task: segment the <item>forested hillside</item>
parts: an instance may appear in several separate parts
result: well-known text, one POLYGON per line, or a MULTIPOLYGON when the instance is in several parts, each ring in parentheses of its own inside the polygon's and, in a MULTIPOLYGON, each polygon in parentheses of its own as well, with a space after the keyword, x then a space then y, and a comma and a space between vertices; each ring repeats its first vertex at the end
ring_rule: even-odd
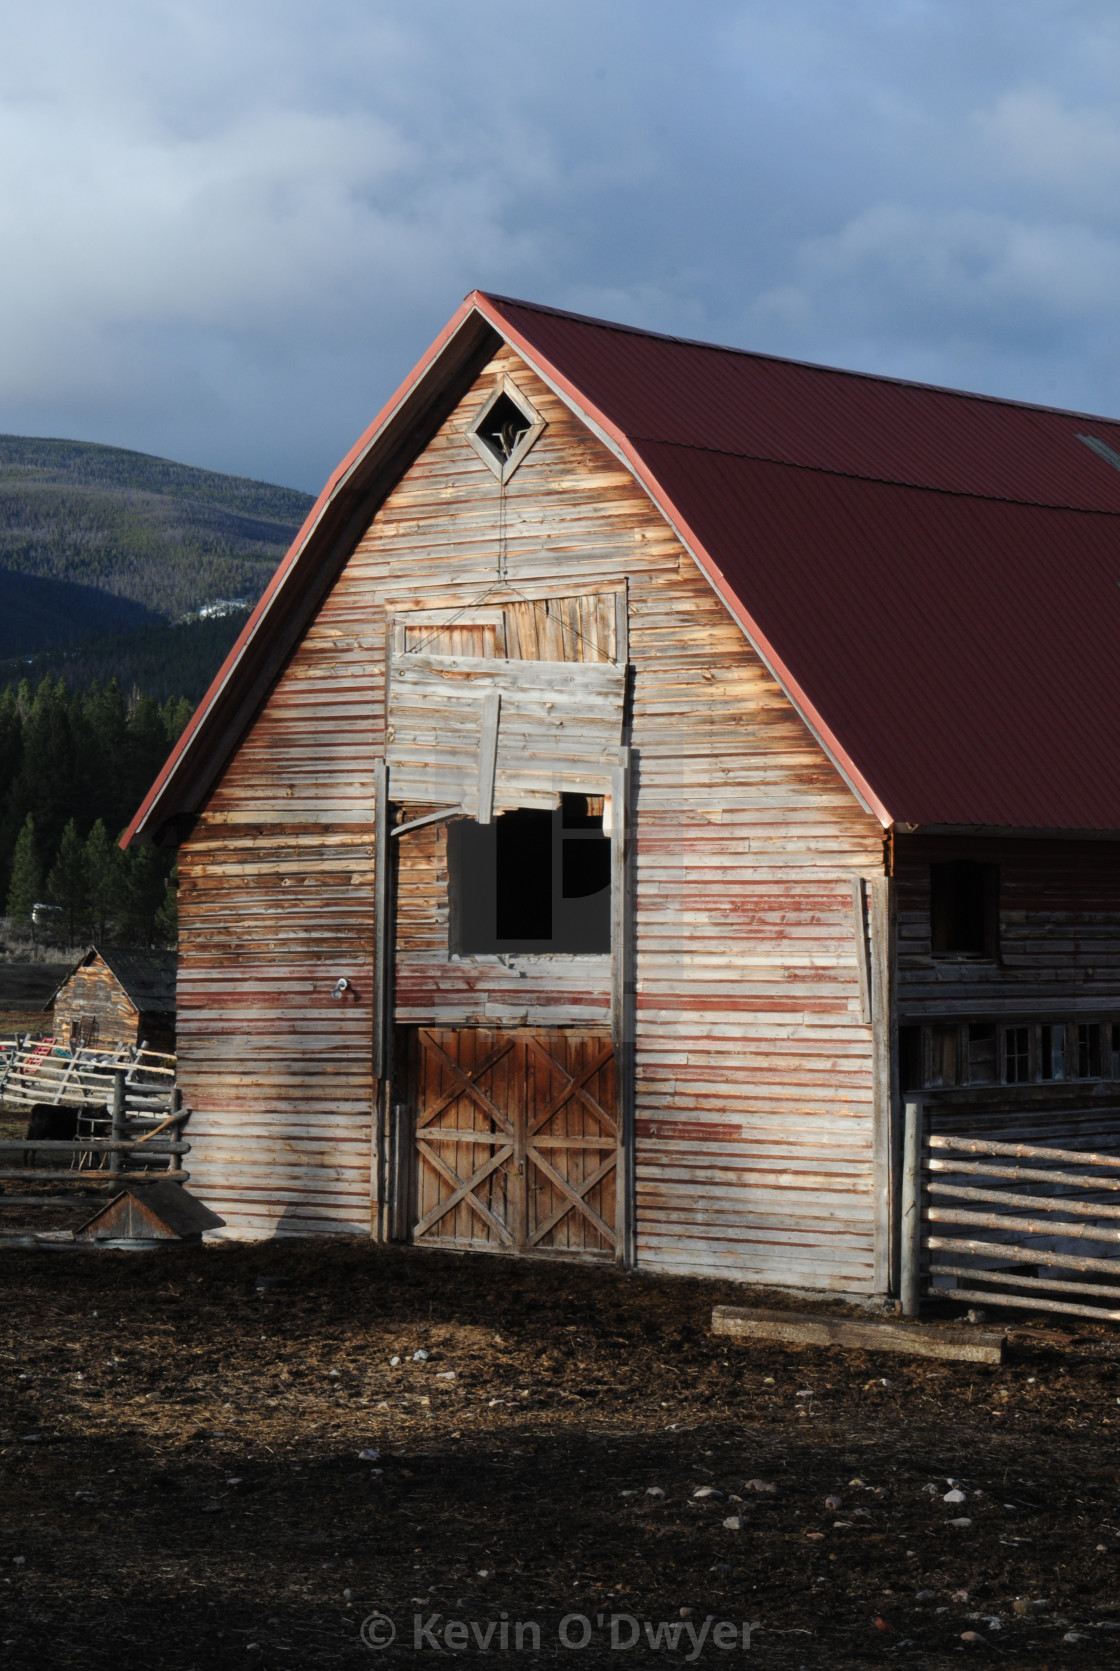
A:
POLYGON ((45 675, 64 679, 72 689, 84 689, 96 680, 104 683, 115 680, 123 692, 137 689, 159 702, 182 697, 194 706, 200 700, 245 623, 248 610, 238 610, 220 618, 196 620, 170 625, 161 622, 129 631, 105 633, 30 658, 22 657, 0 664, 0 680, 24 677, 36 686, 45 675))
POLYGON ((309 510, 312 498, 298 491, 199 469, 123 449, 70 441, 0 436, 0 568, 10 573, 90 587, 172 622, 218 598, 256 600, 309 510))

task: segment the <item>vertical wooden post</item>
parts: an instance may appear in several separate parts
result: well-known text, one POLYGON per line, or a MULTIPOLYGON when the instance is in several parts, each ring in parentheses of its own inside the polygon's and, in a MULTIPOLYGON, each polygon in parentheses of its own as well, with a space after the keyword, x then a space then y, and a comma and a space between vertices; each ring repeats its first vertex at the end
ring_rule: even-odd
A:
MULTIPOLYGON (((125 1069, 116 1067, 112 1072, 113 1084, 111 1111, 111 1137, 114 1142, 123 1142, 127 1135, 125 1091, 125 1069)), ((114 1149, 109 1155, 109 1173, 118 1173, 125 1170, 125 1156, 122 1151, 114 1149)))
POLYGON ((477 821, 480 825, 492 823, 497 759, 501 696, 499 691, 487 691, 483 698, 480 725, 477 795, 477 821))
POLYGON ((392 1233, 389 1192, 392 1187, 389 1133, 389 1019, 391 999, 391 916, 392 912, 391 871, 392 858, 389 825, 389 768, 383 757, 375 762, 374 855, 375 870, 372 1044, 372 1074, 374 1081, 374 1101, 371 1113, 371 1232, 377 1240, 388 1240, 392 1233))
POLYGON ((868 938, 867 912, 864 880, 860 875, 852 878, 853 910, 853 924, 856 947, 856 959, 860 998, 860 1017, 863 1025, 871 1025, 873 1020, 872 1003, 872 982, 868 938))
MULTIPOLYGON (((176 1085, 172 1090, 170 1100, 170 1113, 175 1114, 180 1113, 182 1108, 182 1090, 176 1085)), ((176 1172, 182 1170, 183 1158, 181 1154, 175 1153, 170 1157, 169 1166, 170 1171, 176 1172)), ((176 1142, 180 1141, 183 1136, 183 1130, 181 1122, 170 1128, 171 1135, 176 1142)))
POLYGON ((635 1038, 631 939, 632 923, 631 877, 632 869, 632 845, 630 834, 631 757, 628 746, 620 750, 620 765, 612 771, 611 824, 611 1021, 615 1066, 617 1109, 620 1135, 616 1216, 619 1261, 630 1269, 636 1261, 634 1118, 635 1038))
POLYGON ((873 1090, 872 1132, 873 1152, 874 1293, 885 1297, 893 1291, 894 1257, 894 1226, 897 1191, 892 1086, 893 993, 891 989, 892 887, 889 877, 879 876, 865 882, 870 924, 873 1090))
POLYGON ((903 1314, 909 1317, 918 1317, 920 1308, 921 1210, 922 1182, 923 1107, 920 1101, 909 1100, 905 1103, 904 1120, 904 1147, 901 1184, 900 1291, 903 1314))

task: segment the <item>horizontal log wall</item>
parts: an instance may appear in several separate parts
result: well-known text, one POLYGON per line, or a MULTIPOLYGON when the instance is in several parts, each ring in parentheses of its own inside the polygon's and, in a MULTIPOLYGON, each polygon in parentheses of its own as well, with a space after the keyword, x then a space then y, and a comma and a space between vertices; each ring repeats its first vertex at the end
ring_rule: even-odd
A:
MULTIPOLYGON (((369 1076, 373 759, 384 748, 384 664, 391 617, 410 608, 493 607, 628 588, 635 772, 637 998, 637 1249, 642 1266, 837 1289, 867 1289, 872 1283, 871 1033, 861 1019, 850 878, 882 873, 881 838, 633 478, 507 350, 501 353, 383 505, 181 853, 180 1053, 200 1193, 238 1232, 366 1227, 371 1086, 369 1076), (549 425, 501 498, 499 488, 462 433, 503 370, 518 380, 549 425), (355 981, 351 1006, 329 1000, 336 975, 355 981)), ((452 958, 447 949, 446 830, 431 825, 399 839, 398 1020, 442 1025, 605 1025, 610 1018, 608 958, 452 958)))
POLYGON ((1120 1021, 1120 844, 1086 841, 917 837, 896 839, 894 864, 898 905, 898 999, 900 1020, 1094 1016, 1113 1010, 1120 1021), (966 959, 932 955, 930 920, 930 864, 957 858, 1000 865, 999 959, 966 959))
POLYGON ((65 1042, 69 1041, 71 1024, 92 1018, 96 1025, 92 1041, 97 1047, 139 1044, 139 1012, 107 965, 99 959, 76 970, 60 988, 54 1002, 53 1029, 56 1037, 65 1042))

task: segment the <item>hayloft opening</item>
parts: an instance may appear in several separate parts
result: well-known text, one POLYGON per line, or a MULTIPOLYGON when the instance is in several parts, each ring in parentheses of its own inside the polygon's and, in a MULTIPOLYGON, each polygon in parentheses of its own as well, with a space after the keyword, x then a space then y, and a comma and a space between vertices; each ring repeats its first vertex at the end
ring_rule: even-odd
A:
POLYGON ((501 465, 508 463, 532 427, 533 419, 504 391, 490 407, 476 427, 475 432, 501 465))
POLYGON ((448 851, 452 952, 467 955, 485 953, 604 953, 610 951, 611 841, 604 831, 604 798, 565 794, 558 810, 519 809, 502 814, 487 826, 465 819, 448 826, 448 851))
POLYGON ((996 959, 999 953, 999 866, 966 860, 955 860, 930 865, 930 905, 932 953, 936 955, 996 959))

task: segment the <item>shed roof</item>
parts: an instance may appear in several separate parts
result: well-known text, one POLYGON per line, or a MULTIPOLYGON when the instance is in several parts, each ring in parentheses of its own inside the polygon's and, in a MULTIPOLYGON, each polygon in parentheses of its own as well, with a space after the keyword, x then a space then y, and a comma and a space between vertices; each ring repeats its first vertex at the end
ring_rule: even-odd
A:
POLYGON ((176 1006, 176 985, 177 955, 174 951, 92 946, 88 949, 56 988, 55 997, 77 971, 98 960, 104 963, 134 1006, 140 1013, 173 1013, 176 1006))
POLYGON ((591 425, 644 485, 860 798, 889 826, 1120 832, 1120 422, 691 342, 475 292, 335 473, 129 832, 147 838, 199 805, 264 691, 384 496, 504 338, 591 425))

